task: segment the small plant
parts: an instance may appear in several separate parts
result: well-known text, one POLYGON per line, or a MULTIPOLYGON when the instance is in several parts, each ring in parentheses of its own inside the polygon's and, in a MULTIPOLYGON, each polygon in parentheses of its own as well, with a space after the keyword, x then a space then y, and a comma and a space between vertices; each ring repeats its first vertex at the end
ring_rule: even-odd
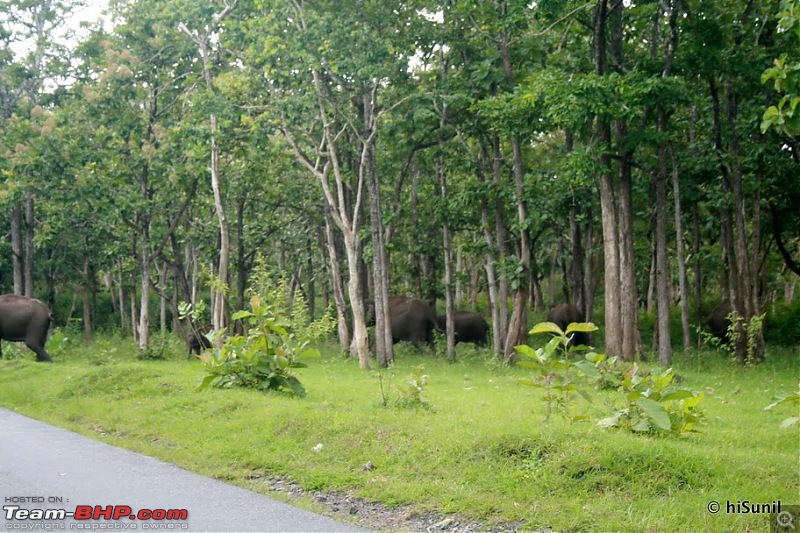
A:
POLYGON ((199 356, 208 374, 197 388, 202 389, 212 385, 219 388, 240 386, 262 390, 273 390, 304 397, 307 392, 292 370, 306 367, 304 360, 321 357, 319 351, 308 346, 312 341, 330 333, 336 324, 329 311, 317 320, 310 320, 306 304, 302 296, 296 295, 293 301, 287 301, 287 281, 283 278, 276 284, 271 283, 268 270, 263 259, 258 256, 251 278, 249 310, 243 310, 233 314, 232 319, 243 321, 246 326, 247 335, 228 337, 218 348, 214 342, 221 331, 208 334, 214 348, 199 356))
POLYGON ((253 296, 250 301, 250 310, 239 311, 233 315, 232 319, 245 321, 249 327, 247 336, 236 336, 228 338, 221 346, 199 356, 205 367, 207 375, 198 387, 199 391, 211 385, 218 388, 237 386, 266 390, 280 391, 299 396, 305 396, 306 390, 292 371, 307 366, 301 359, 319 358, 319 351, 308 347, 309 339, 298 339, 288 328, 288 320, 269 306, 262 303, 259 297, 253 296))
MULTIPOLYGON (((797 413, 800 408, 800 386, 798 386, 797 392, 781 394, 772 398, 772 403, 763 409, 768 411, 778 406, 786 404, 794 408, 794 412, 797 413)), ((784 419, 780 425, 781 430, 800 424, 800 416, 795 415, 784 419)))
POLYGON ((428 382, 428 375, 424 374, 424 365, 417 365, 412 370, 411 374, 402 385, 397 386, 398 395, 395 401, 395 406, 407 408, 422 408, 427 409, 431 407, 428 399, 424 395, 428 382))
POLYGON ((163 337, 158 338, 154 338, 148 347, 144 349, 139 349, 135 357, 139 360, 166 360, 165 354, 167 350, 167 340, 163 337))
POLYGON ((49 338, 47 344, 47 349, 51 356, 57 357, 63 354, 70 342, 70 339, 62 328, 55 328, 49 338))
POLYGON ((703 394, 684 389, 672 387, 675 376, 674 371, 670 368, 658 374, 652 374, 635 365, 622 372, 619 387, 625 398, 625 407, 617 410, 610 416, 599 421, 598 424, 604 427, 623 427, 636 432, 645 432, 655 429, 680 433, 695 431, 696 424, 701 421, 703 414, 696 408, 703 399, 703 394))
POLYGON ((547 405, 546 420, 548 420, 555 409, 561 410, 568 420, 574 421, 586 419, 571 406, 572 395, 577 392, 587 400, 592 401, 583 386, 587 377, 594 380, 601 377, 596 367, 595 358, 596 354, 590 351, 584 359, 574 362, 568 360, 567 356, 572 353, 588 350, 585 346, 569 346, 571 335, 577 332, 595 332, 598 328, 592 323, 571 323, 564 332, 559 326, 551 322, 543 322, 531 328, 530 334, 553 334, 551 340, 543 347, 535 350, 527 345, 516 346, 515 349, 530 360, 518 361, 518 366, 538 371, 532 378, 518 380, 521 384, 544 389, 545 393, 543 399, 547 405), (557 357, 560 353, 562 357, 557 357))

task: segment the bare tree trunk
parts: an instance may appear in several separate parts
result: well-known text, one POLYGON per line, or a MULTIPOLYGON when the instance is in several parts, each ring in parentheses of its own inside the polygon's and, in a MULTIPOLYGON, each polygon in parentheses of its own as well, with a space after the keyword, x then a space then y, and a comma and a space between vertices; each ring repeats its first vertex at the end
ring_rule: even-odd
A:
MULTIPOLYGON (((498 277, 497 305, 499 312, 499 331, 501 346, 501 353, 504 354, 505 343, 508 323, 508 307, 509 281, 501 271, 498 277)), ((508 234, 503 217, 503 203, 501 197, 497 195, 494 212, 497 254, 497 263, 502 264, 508 255, 508 234)), ((500 139, 494 135, 492 139, 493 149, 493 172, 495 184, 498 190, 502 190, 502 163, 503 159, 500 147, 500 139)))
MULTIPOLYGON (((449 225, 445 215, 442 224, 443 235, 444 277, 444 290, 445 294, 446 318, 447 359, 452 362, 456 359, 455 347, 454 304, 453 289, 452 254, 452 244, 449 225)), ((436 164, 436 171, 439 183, 443 205, 447 205, 448 198, 447 183, 447 179, 444 170, 444 165, 440 157, 436 164)))
MULTIPOLYGON (((228 286, 228 272, 230 249, 230 241, 228 224, 225 212, 221 187, 219 158, 220 154, 218 139, 218 124, 216 115, 212 112, 209 117, 210 132, 211 180, 215 209, 218 221, 220 233, 220 242, 218 272, 218 279, 221 286, 215 293, 216 297, 212 301, 212 321, 214 329, 224 329, 227 324, 226 295, 227 291, 223 288, 228 286)), ((205 33, 189 30, 185 24, 180 23, 177 28, 197 45, 203 69, 203 76, 206 88, 210 93, 214 93, 214 88, 211 70, 214 59, 213 52, 210 48, 212 32, 217 29, 206 26, 205 33)), ((215 27, 236 8, 238 0, 232 2, 225 0, 225 7, 222 11, 214 15, 213 20, 215 27)))
POLYGON ((686 265, 684 254, 684 242, 683 233, 678 162, 674 150, 671 150, 672 168, 672 175, 674 202, 674 211, 676 238, 676 246, 679 275, 679 284, 680 300, 681 320, 683 336, 683 349, 688 352, 692 346, 690 328, 688 290, 688 281, 686 265))
POLYGON ((12 251, 13 285, 14 294, 23 295, 25 290, 23 255, 24 255, 22 233, 22 217, 20 204, 16 203, 12 207, 10 213, 10 227, 12 251))
POLYGON ((347 309, 344 294, 344 290, 340 268, 338 255, 329 207, 326 201, 325 210, 325 229, 326 245, 328 252, 332 285, 337 315, 337 329, 340 346, 344 352, 348 350, 351 341, 348 323, 347 322, 347 309))
MULTIPOLYGON (((595 134, 598 148, 601 153, 599 157, 600 163, 599 190, 600 196, 604 257, 605 315, 605 350, 608 355, 622 355, 622 327, 620 287, 619 226, 617 218, 617 210, 611 166, 610 147, 611 136, 610 125, 606 119, 598 116, 595 120, 595 134)), ((593 37, 595 74, 601 76, 607 75, 606 33, 608 10, 607 0, 597 0, 594 13, 593 37)))
MULTIPOLYGON (((667 150, 666 141, 662 141, 658 148, 658 166, 655 178, 656 202, 656 228, 655 232, 656 262, 657 323, 658 327, 658 356, 659 364, 666 366, 671 365, 672 351, 670 336, 670 307, 669 288, 670 278, 668 265, 667 232, 667 150)), ((663 104, 658 103, 658 132, 666 133, 667 117, 663 104)))
POLYGON ((84 340, 87 345, 91 343, 92 337, 91 310, 91 299, 92 283, 90 279, 91 270, 90 269, 88 256, 84 257, 83 272, 84 279, 83 296, 83 314, 84 340))
POLYGON ((24 278, 25 290, 24 295, 31 297, 35 297, 34 288, 34 269, 35 253, 34 242, 35 228, 34 201, 33 190, 29 187, 26 191, 26 210, 25 217, 26 221, 25 244, 24 278))
POLYGON ((158 268, 159 278, 159 285, 160 291, 159 298, 159 313, 160 331, 162 336, 165 336, 167 332, 167 324, 166 315, 167 303, 166 292, 167 279, 166 275, 167 271, 167 267, 166 263, 162 263, 161 267, 158 268))

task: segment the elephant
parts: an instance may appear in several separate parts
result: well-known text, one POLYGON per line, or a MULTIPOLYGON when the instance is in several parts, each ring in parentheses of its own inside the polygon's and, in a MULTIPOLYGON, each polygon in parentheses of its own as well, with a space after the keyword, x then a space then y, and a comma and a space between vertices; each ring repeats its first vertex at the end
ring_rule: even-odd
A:
POLYGON ((727 343, 730 341, 728 331, 731 323, 728 316, 733 310, 733 307, 730 301, 726 300, 715 307, 711 312, 708 318, 708 324, 710 333, 720 340, 723 343, 727 343))
POLYGON ((187 335, 186 340, 188 351, 188 355, 190 355, 194 352, 197 356, 201 354, 202 350, 213 347, 211 343, 205 334, 211 331, 212 326, 208 325, 197 327, 194 325, 187 335))
MULTIPOLYGON (((471 342, 477 345, 487 345, 487 340, 488 323, 480 314, 471 312, 461 311, 456 311, 453 316, 455 333, 455 342, 471 342)), ((438 329, 446 331, 446 315, 439 315, 436 319, 438 329)))
MULTIPOLYGON (((427 302, 423 300, 404 296, 395 296, 389 298, 388 302, 393 345, 401 341, 411 341, 420 351, 424 342, 431 346, 434 340, 433 331, 437 327, 435 309, 427 302)), ((367 314, 367 325, 375 325, 375 316, 374 301, 366 301, 367 314)))
POLYGON ((389 298, 389 306, 391 327, 393 343, 401 341, 410 341, 421 351, 423 342, 432 346, 434 341, 433 330, 437 327, 435 311, 429 303, 420 299, 399 296, 389 298))
MULTIPOLYGON (((36 353, 36 362, 52 362, 52 358, 44 349, 50 325, 53 320, 53 315, 49 308, 39 300, 14 294, 0 295, 0 341, 5 340, 17 342, 24 341, 27 347, 36 353)), ((2 358, 2 351, 0 347, 0 358, 2 358)))
MULTIPOLYGON (((561 329, 565 331, 568 325, 575 322, 579 323, 585 321, 585 316, 582 310, 571 304, 564 302, 552 306, 547 316, 547 321, 557 324, 561 329)), ((572 334, 570 345, 578 346, 582 345, 591 346, 592 342, 592 338, 589 333, 581 332, 576 332, 572 334)))

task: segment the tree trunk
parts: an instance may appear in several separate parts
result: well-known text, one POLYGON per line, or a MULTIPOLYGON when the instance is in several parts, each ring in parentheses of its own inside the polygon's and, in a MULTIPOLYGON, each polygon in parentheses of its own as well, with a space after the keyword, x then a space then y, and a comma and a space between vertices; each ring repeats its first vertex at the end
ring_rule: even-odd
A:
POLYGON ((23 295, 25 290, 24 269, 23 258, 24 254, 22 232, 22 214, 20 204, 16 203, 12 205, 10 213, 10 225, 12 256, 13 280, 13 288, 14 294, 23 295))
POLYGON ((680 184, 678 162, 674 150, 671 150, 672 168, 672 175, 674 202, 674 211, 676 238, 676 247, 679 275, 680 308, 681 312, 681 320, 683 336, 683 349, 688 352, 692 346, 689 315, 688 282, 686 264, 684 254, 684 243, 682 221, 682 216, 680 194, 680 184))
MULTIPOLYGON (((658 361, 663 366, 671 366, 672 350, 670 336, 670 305, 669 290, 670 278, 668 265, 667 234, 667 148, 666 141, 662 141, 658 148, 658 165, 655 180, 656 200, 656 228, 655 232, 656 264, 657 321, 658 327, 658 361)), ((659 103, 657 112, 658 118, 658 131, 665 135, 667 126, 667 117, 663 104, 659 103)))
MULTIPOLYGON (((503 272, 499 272, 498 278, 497 303, 499 315, 498 333, 500 337, 501 349, 499 353, 504 355, 506 337, 508 330, 508 307, 509 281, 503 272)), ((497 263, 502 265, 508 256, 508 234, 505 224, 503 214, 504 207, 501 195, 497 194, 494 207, 495 238, 497 253, 497 263)), ((493 157, 493 172, 495 185, 498 191, 503 190, 502 165, 503 159, 500 147, 500 139, 494 135, 492 139, 493 157)))
MULTIPOLYGON (((619 229, 613 179, 611 167, 610 145, 611 137, 610 124, 606 118, 599 116, 595 118, 595 137, 600 154, 599 158, 600 166, 599 186, 604 256, 605 316, 605 351, 610 356, 622 354, 622 326, 620 284, 619 229)), ((601 76, 607 75, 606 32, 608 13, 607 0, 597 0, 594 13, 593 36, 595 74, 601 76)))
MULTIPOLYGON (((453 283, 452 252, 452 243, 449 225, 446 214, 445 214, 442 221, 443 243, 444 281, 445 303, 446 327, 445 331, 446 335, 447 349, 446 353, 448 361, 454 362, 456 357, 455 348, 454 306, 453 283)), ((436 165, 436 171, 440 187, 442 203, 446 210, 448 200, 447 179, 444 170, 444 164, 440 156, 437 160, 436 165)))
POLYGON ((91 343, 92 335, 91 312, 91 293, 93 284, 90 279, 91 270, 89 264, 89 258, 87 255, 84 259, 83 270, 84 283, 83 290, 83 313, 84 341, 87 345, 91 343))
POLYGON ((35 253, 34 242, 35 228, 34 201, 33 190, 29 187, 26 191, 25 217, 26 221, 25 242, 24 279, 25 290, 24 294, 32 298, 35 297, 34 288, 34 271, 35 253))
POLYGON ((344 295, 344 289, 333 227, 330 212, 330 206, 325 202, 325 239, 328 255, 330 267, 330 276, 333 292, 337 316, 337 329, 340 346, 343 351, 347 351, 351 341, 349 328, 347 320, 347 308, 344 295))

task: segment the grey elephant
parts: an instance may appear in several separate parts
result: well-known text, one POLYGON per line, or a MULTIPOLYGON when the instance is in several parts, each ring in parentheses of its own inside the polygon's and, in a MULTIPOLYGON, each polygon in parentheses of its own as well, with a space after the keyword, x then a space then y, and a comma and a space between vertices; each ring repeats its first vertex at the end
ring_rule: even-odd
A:
MULTIPOLYGON (((27 347, 36 353, 36 361, 43 362, 52 362, 51 356, 44 349, 50 325, 53 320, 53 314, 47 306, 38 300, 23 296, 12 294, 0 295, 0 340, 6 340, 16 342, 23 341, 27 347)), ((2 350, 0 346, 0 358, 2 358, 2 350)))
MULTIPOLYGON (((412 342, 420 351, 424 344, 433 345, 434 340, 433 331, 437 326, 434 308, 427 302, 423 300, 404 296, 389 297, 388 303, 393 344, 402 341, 412 342)), ((374 301, 366 301, 367 315, 367 325, 375 325, 375 312, 374 301)))
MULTIPOLYGON (((570 323, 576 323, 585 322, 585 316, 582 310, 571 304, 564 302, 555 305, 551 308, 547 316, 547 321, 555 323, 564 331, 570 323)), ((572 334, 570 346, 578 346, 583 345, 588 346, 592 346, 592 337, 589 333, 581 332, 576 332, 572 334)))
MULTIPOLYGON (((487 341, 488 323, 480 314, 472 312, 458 311, 453 315, 455 334, 455 342, 471 342, 477 345, 486 345, 487 341)), ((442 331, 446 330, 446 315, 439 315, 436 319, 438 329, 442 331)))
POLYGON ((730 301, 725 300, 716 306, 709 315, 708 320, 708 325, 710 333, 724 343, 728 343, 730 341, 729 336, 729 327, 731 323, 728 316, 732 311, 733 307, 730 301))

